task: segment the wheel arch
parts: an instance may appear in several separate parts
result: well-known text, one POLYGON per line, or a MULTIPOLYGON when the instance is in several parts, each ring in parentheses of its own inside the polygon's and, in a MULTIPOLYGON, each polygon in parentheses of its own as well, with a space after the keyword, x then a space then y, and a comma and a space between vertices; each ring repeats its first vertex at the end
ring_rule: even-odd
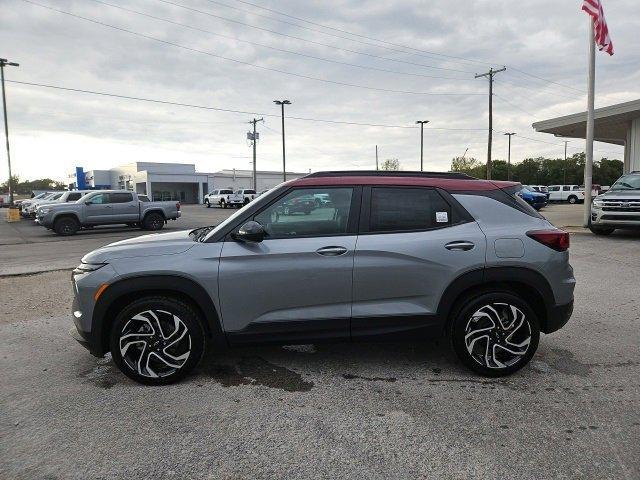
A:
POLYGON ((504 291, 518 295, 529 304, 534 311, 540 323, 541 332, 549 331, 548 322, 554 303, 554 296, 550 284, 540 273, 525 267, 489 267, 465 273, 454 280, 445 291, 438 306, 438 316, 442 319, 443 335, 447 332, 453 318, 466 301, 470 298, 492 291, 504 291))
POLYGON ((154 208, 147 211, 145 211, 143 217, 141 221, 144 221, 148 216, 149 215, 153 213, 157 213, 159 214, 166 220, 167 218, 163 210, 159 208, 154 208))
POLYGON ((62 212, 55 215, 52 220, 51 223, 52 226, 55 225, 55 222, 63 218, 72 218, 78 222, 78 224, 82 225, 82 223, 79 218, 79 217, 76 213, 72 212, 62 212))
POLYGON ((118 312, 128 304, 144 296, 165 295, 177 298, 187 303, 199 313, 202 319, 206 338, 220 345, 226 344, 219 316, 212 299, 203 287, 193 280, 177 275, 150 275, 146 276, 122 279, 109 286, 96 303, 93 313, 93 332, 96 354, 102 355, 109 351, 109 336, 113 322, 118 312))

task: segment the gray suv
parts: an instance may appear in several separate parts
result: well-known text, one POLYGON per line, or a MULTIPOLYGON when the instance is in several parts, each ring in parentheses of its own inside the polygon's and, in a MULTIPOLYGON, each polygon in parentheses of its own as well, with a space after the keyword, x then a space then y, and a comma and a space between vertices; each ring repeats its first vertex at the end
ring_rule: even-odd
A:
POLYGON ((461 361, 469 368, 485 376, 507 375, 526 365, 537 349, 540 333, 551 333, 562 327, 572 314, 575 280, 568 260, 569 234, 557 229, 515 194, 521 187, 518 183, 478 180, 459 173, 361 172, 318 172, 283 184, 255 200, 217 226, 180 232, 151 235, 116 242, 87 254, 73 273, 75 329, 70 332, 97 357, 109 352, 124 374, 144 384, 166 384, 180 379, 197 365, 206 349, 261 343, 293 344, 351 340, 448 338, 461 361), (310 197, 326 199, 305 209, 290 208, 310 197))

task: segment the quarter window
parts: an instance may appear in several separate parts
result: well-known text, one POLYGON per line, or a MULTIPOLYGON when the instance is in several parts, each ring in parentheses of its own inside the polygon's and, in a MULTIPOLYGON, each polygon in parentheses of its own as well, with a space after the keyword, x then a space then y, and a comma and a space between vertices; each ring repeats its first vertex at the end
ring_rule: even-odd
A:
POLYGON ((317 188, 315 189, 297 189, 293 190, 266 208, 255 216, 254 220, 263 225, 268 238, 288 238, 306 236, 330 236, 348 233, 348 223, 351 207, 353 192, 353 188, 317 188), (326 198, 324 202, 319 198, 326 198))
POLYGON ((369 230, 373 232, 398 231, 413 231, 445 226, 451 224, 451 209, 438 192, 432 189, 418 188, 372 188, 371 195, 371 209, 369 230))

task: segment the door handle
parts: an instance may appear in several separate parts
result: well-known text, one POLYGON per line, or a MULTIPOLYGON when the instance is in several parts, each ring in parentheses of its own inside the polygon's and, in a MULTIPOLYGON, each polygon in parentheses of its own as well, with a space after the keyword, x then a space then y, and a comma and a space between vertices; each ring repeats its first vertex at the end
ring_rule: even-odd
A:
POLYGON ((445 247, 446 248, 453 251, 467 251, 472 249, 476 246, 473 242, 467 241, 454 241, 446 244, 445 247))
POLYGON ((316 253, 320 255, 327 256, 337 256, 345 254, 347 252, 347 248, 339 246, 327 246, 316 250, 316 253))

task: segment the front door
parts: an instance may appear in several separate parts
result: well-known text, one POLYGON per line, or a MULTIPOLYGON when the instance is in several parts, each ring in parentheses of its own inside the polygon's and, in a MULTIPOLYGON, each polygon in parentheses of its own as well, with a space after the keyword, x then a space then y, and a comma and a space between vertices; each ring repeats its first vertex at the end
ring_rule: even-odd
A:
POLYGON ((438 191, 430 188, 372 187, 363 194, 363 218, 354 261, 354 288, 352 334, 354 339, 387 333, 391 335, 416 333, 426 331, 439 323, 436 313, 441 296, 448 285, 457 277, 466 272, 483 268, 485 263, 486 239, 476 222, 458 218, 458 213, 438 191))
POLYGON ((102 193, 98 193, 86 199, 84 208, 85 212, 86 223, 91 224, 109 223, 111 218, 113 217, 113 206, 110 202, 109 193, 103 192, 102 193))
POLYGON ((313 341, 328 338, 348 338, 351 313, 353 260, 355 250, 359 189, 341 187, 337 188, 306 188, 292 189, 257 213, 252 219, 263 225, 267 235, 265 240, 259 243, 244 243, 228 239, 224 241, 219 268, 219 297, 223 324, 231 343, 244 343, 256 341, 313 341), (330 201, 323 204, 315 203, 315 195, 327 195, 330 201))

